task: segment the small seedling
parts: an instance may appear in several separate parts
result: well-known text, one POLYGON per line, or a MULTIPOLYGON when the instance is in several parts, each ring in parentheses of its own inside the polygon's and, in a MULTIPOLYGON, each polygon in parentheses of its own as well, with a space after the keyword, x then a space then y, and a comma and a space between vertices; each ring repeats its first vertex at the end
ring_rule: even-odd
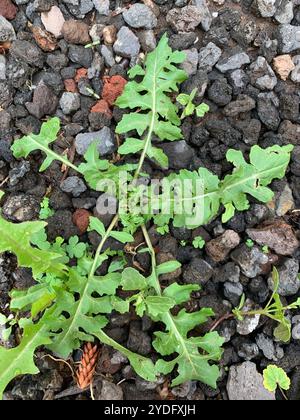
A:
POLYGON ((254 243, 253 240, 249 239, 247 239, 246 244, 247 247, 249 248, 253 248, 254 247, 254 243))
POLYGON ((270 251, 268 246, 266 245, 262 247, 262 252, 265 254, 269 254, 270 251))
POLYGON ((49 202, 49 198, 48 197, 44 197, 40 205, 39 219, 42 220, 46 220, 55 214, 54 210, 50 208, 49 202))
POLYGON ((205 241, 201 236, 197 236, 193 241, 193 247, 197 249, 203 249, 205 245, 205 241))
POLYGON ((169 233, 169 225, 163 225, 165 226, 157 227, 156 231, 157 229, 157 231, 160 235, 164 235, 168 233, 169 233))
POLYGON ((185 94, 181 94, 176 98, 177 102, 181 104, 184 108, 183 112, 181 116, 181 119, 183 119, 194 114, 195 111, 198 117, 202 117, 207 113, 209 112, 209 107, 206 103, 202 103, 198 106, 193 103, 198 90, 199 89, 195 88, 190 95, 185 94))
POLYGON ((289 342, 291 337, 291 324, 290 320, 286 316, 286 312, 293 309, 298 309, 300 306, 300 297, 296 301, 290 305, 284 306, 281 301, 280 296, 278 293, 279 285, 279 274, 276 268, 274 266, 273 273, 274 291, 269 301, 264 309, 255 310, 246 312, 243 309, 245 301, 245 295, 243 295, 239 306, 233 310, 233 314, 238 320, 242 320, 246 317, 259 315, 267 317, 277 322, 279 325, 275 328, 274 333, 275 338, 285 343, 289 342))
POLYGON ((187 241, 186 240, 182 240, 181 239, 180 244, 182 247, 186 247, 187 245, 187 241))
POLYGON ((266 389, 271 392, 275 392, 278 386, 285 398, 287 399, 283 390, 286 391, 290 389, 291 382, 285 371, 281 368, 276 366, 277 365, 269 365, 263 372, 263 376, 264 380, 263 384, 266 389))
POLYGON ((96 46, 100 45, 101 41, 100 43, 100 40, 96 41, 95 41, 84 46, 86 47, 83 48, 89 49, 87 48, 92 48, 96 46))
POLYGON ((98 99, 99 101, 100 97, 92 88, 88 87, 86 87, 86 91, 96 99, 98 99))

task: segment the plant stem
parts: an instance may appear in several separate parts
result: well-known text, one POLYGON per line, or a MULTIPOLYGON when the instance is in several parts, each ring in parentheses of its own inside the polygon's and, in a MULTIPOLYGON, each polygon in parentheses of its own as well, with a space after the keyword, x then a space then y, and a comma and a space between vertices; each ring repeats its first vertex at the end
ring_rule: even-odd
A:
POLYGON ((106 241, 109 237, 111 232, 117 223, 119 218, 119 214, 116 214, 102 239, 96 251, 92 267, 89 273, 89 277, 88 278, 89 280, 94 276, 95 272, 97 269, 97 265, 98 259, 101 253, 106 241))
MULTIPOLYGON (((197 370, 192 367, 194 367, 194 363, 191 357, 185 342, 184 338, 178 329, 173 316, 169 310, 165 315, 166 319, 167 319, 171 329, 181 347, 181 354, 185 355, 186 360, 188 360, 192 369, 197 370)), ((162 291, 158 277, 156 273, 157 264, 156 263, 156 256, 155 251, 151 242, 146 226, 142 224, 142 230, 148 247, 150 252, 152 264, 152 270, 153 280, 155 277, 155 282, 153 285, 158 296, 162 296, 162 291)))

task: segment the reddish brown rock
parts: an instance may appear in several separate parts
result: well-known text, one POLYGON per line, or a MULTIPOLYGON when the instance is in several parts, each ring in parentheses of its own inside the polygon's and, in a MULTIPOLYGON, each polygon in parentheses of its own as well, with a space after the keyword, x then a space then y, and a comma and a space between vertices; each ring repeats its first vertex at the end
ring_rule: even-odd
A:
POLYGON ((76 93, 77 91, 77 86, 74 80, 72 79, 68 79, 64 80, 65 91, 66 90, 68 92, 76 93))
POLYGON ((292 255, 296 251, 299 246, 299 243, 297 239, 291 226, 282 220, 276 220, 267 222, 255 229, 249 229, 246 231, 249 237, 258 244, 263 246, 267 246, 278 254, 286 256, 287 255, 292 255))
POLYGON ((91 108, 91 112, 94 113, 98 113, 105 114, 108 118, 112 118, 112 113, 108 104, 104 99, 100 100, 91 108))
POLYGON ((10 20, 14 19, 17 13, 17 7, 10 1, 12 0, 0 0, 0 15, 1 15, 7 19, 10 20))
POLYGON ((214 261, 219 262, 224 261, 232 250, 238 246, 240 242, 240 237, 235 231, 231 230, 226 230, 222 235, 214 239, 207 243, 206 248, 207 253, 214 261))
POLYGON ((72 20, 65 21, 62 28, 62 34, 64 38, 68 43, 75 44, 80 44, 84 45, 89 43, 91 40, 89 33, 89 27, 86 23, 72 19, 72 20))
POLYGON ((127 83, 127 80, 120 76, 116 75, 117 76, 108 77, 104 78, 104 86, 103 90, 102 97, 110 106, 113 106, 116 100, 123 92, 124 88, 127 83))
POLYGON ((35 26, 34 25, 31 29, 35 40, 38 45, 42 50, 46 52, 50 52, 55 50, 57 46, 56 38, 52 35, 49 32, 45 31, 39 27, 35 26))
POLYGON ((83 209, 77 209, 73 215, 73 223, 76 225, 80 232, 82 234, 86 232, 88 228, 89 224, 89 219, 91 214, 87 210, 83 209))
POLYGON ((86 68, 81 68, 76 71, 75 80, 76 84, 77 83, 83 78, 87 78, 87 72, 88 72, 86 68))

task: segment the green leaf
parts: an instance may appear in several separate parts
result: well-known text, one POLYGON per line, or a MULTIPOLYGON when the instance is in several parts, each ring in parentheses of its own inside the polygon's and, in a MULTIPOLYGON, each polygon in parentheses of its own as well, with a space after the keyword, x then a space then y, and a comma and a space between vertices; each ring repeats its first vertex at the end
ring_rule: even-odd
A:
POLYGON ((109 235, 118 241, 125 244, 126 243, 134 242, 134 237, 130 234, 126 232, 112 231, 109 235))
POLYGON ((21 311, 30 310, 32 317, 36 316, 50 305, 54 301, 56 297, 56 293, 48 288, 47 284, 38 284, 26 290, 22 291, 17 290, 13 290, 10 295, 11 299, 10 309, 13 311, 21 311))
POLYGON ((148 148, 147 154, 150 159, 154 159, 162 168, 167 169, 169 164, 169 160, 167 155, 164 153, 162 149, 154 147, 150 147, 152 148, 148 148))
POLYGON ((127 138, 124 144, 121 145, 118 150, 118 153, 122 155, 133 154, 134 154, 142 150, 143 150, 145 142, 144 141, 133 138, 127 138))
POLYGON ((156 270, 158 276, 160 275, 167 274, 171 273, 175 271, 181 267, 181 263, 175 260, 171 260, 173 261, 168 261, 159 265, 156 270))
POLYGON ((64 265, 59 262, 60 255, 53 252, 41 250, 32 246, 31 243, 31 239, 33 235, 43 230, 46 225, 44 222, 27 222, 16 224, 7 221, 0 216, 0 253, 6 252, 10 252, 16 255, 19 266, 32 269, 33 276, 36 278, 40 275, 46 272, 60 276, 64 276, 67 269, 64 265))
POLYGON ((122 274, 122 279, 121 283, 123 290, 127 291, 144 290, 147 286, 147 282, 144 276, 141 275, 138 271, 134 269, 129 267, 124 270, 122 274))
POLYGON ((95 336, 103 343, 114 348, 119 351, 127 357, 131 365, 137 374, 147 381, 152 382, 156 381, 157 377, 154 364, 151 360, 138 354, 132 352, 113 340, 102 331, 100 331, 95 333, 95 336))
POLYGON ((57 154, 52 151, 48 146, 52 143, 57 139, 60 128, 60 123, 59 119, 55 117, 42 124, 41 133, 37 135, 31 134, 15 141, 11 148, 13 153, 16 158, 28 157, 30 153, 36 150, 40 150, 46 154, 46 158, 40 169, 41 172, 47 169, 56 158, 57 160, 57 154))
POLYGON ((89 222, 89 231, 95 231, 102 237, 105 235, 106 231, 104 224, 97 218, 95 217, 90 217, 89 222))
POLYGON ((176 97, 177 102, 184 106, 188 105, 188 104, 190 100, 190 95, 185 94, 181 94, 176 97))
POLYGON ((83 257, 86 251, 87 247, 87 246, 85 243, 79 242, 79 238, 78 236, 74 236, 70 238, 67 246, 66 247, 67 252, 70 257, 70 258, 74 258, 74 257, 78 259, 83 257))
POLYGON ((274 336, 276 339, 285 343, 287 343, 290 341, 291 337, 291 326, 290 322, 286 319, 282 321, 281 321, 279 325, 274 329, 274 336))
POLYGON ((228 203, 224 205, 225 209, 225 213, 222 216, 222 223, 226 223, 234 217, 235 213, 235 208, 233 204, 232 203, 228 203))
POLYGON ((150 315, 155 317, 160 314, 168 311, 175 306, 176 303, 175 300, 169 297, 163 296, 150 296, 146 297, 145 302, 147 306, 147 311, 148 311, 150 315))
POLYGON ((78 169, 80 173, 84 176, 85 180, 91 188, 97 191, 105 191, 105 188, 107 188, 107 181, 112 181, 116 184, 118 184, 120 174, 128 171, 127 177, 130 181, 131 178, 130 173, 136 169, 137 165, 131 164, 120 165, 118 166, 111 163, 107 160, 103 160, 99 158, 99 155, 97 143, 93 142, 89 147, 84 157, 87 162, 81 164, 78 169), (103 185, 103 179, 105 182, 103 185))
POLYGON ((192 292, 201 290, 199 285, 190 284, 188 285, 179 285, 178 283, 174 283, 169 286, 163 291, 163 295, 175 300, 176 304, 180 304, 188 301, 192 292))
POLYGON ((200 104, 197 108, 196 106, 196 112, 197 116, 201 118, 205 116, 205 114, 209 112, 210 109, 208 105, 204 103, 200 104))
POLYGON ((241 152, 236 150, 229 150, 227 154, 227 160, 235 165, 233 172, 221 180, 204 168, 191 172, 183 169, 177 174, 172 174, 162 183, 161 194, 157 197, 155 211, 154 221, 159 227, 168 224, 173 218, 173 226, 178 227, 196 228, 208 223, 218 215, 220 207, 223 203, 226 210, 222 221, 227 221, 234 214, 234 210, 243 211, 249 209, 248 194, 260 201, 266 203, 272 200, 274 194, 267 186, 275 179, 283 178, 289 163, 293 146, 285 146, 281 147, 276 145, 263 150, 258 146, 253 146, 250 153, 250 163, 246 162, 241 152), (187 182, 189 186, 184 189, 182 195, 178 193, 187 182))
MULTIPOLYGON (((145 62, 144 69, 139 66, 130 71, 131 78, 142 75, 142 79, 139 83, 135 81, 130 81, 126 85, 122 95, 116 100, 116 105, 122 108, 130 108, 133 112, 124 115, 116 129, 117 134, 123 134, 135 130, 141 136, 147 131, 147 140, 145 144, 146 149, 150 145, 152 134, 156 134, 161 140, 176 140, 182 138, 181 130, 178 126, 180 125, 180 119, 178 116, 178 109, 169 96, 169 93, 178 91, 178 85, 188 77, 185 72, 175 66, 185 60, 185 54, 180 52, 173 52, 168 43, 168 39, 165 34, 161 39, 156 49, 147 55, 145 62)), ((138 146, 136 142, 132 147, 132 141, 130 147, 136 154, 138 146)), ((128 151, 127 143, 124 150, 128 151)))
POLYGON ((113 309, 109 295, 114 295, 121 282, 121 275, 118 273, 111 273, 102 277, 88 277, 80 275, 73 267, 70 271, 70 279, 68 283, 68 290, 59 292, 54 308, 56 315, 46 318, 45 322, 54 333, 53 342, 48 348, 64 358, 68 357, 73 350, 79 348, 82 341, 93 341, 93 337, 94 333, 105 327, 108 321, 102 314, 110 313, 113 309))
POLYGON ((29 321, 27 321, 24 330, 22 340, 18 347, 11 349, 7 349, 0 347, 0 399, 2 399, 3 393, 6 387, 11 381, 11 380, 20 375, 29 374, 37 374, 39 371, 34 362, 34 354, 36 349, 41 346, 51 343, 48 332, 45 326, 40 322, 36 325, 29 321))
POLYGON ((274 365, 269 365, 263 372, 264 382, 264 386, 267 390, 271 392, 275 392, 278 385, 281 389, 285 390, 289 390, 290 388, 291 382, 284 370, 274 365))
POLYGON ((205 240, 200 236, 198 236, 194 238, 193 243, 193 247, 197 249, 203 249, 205 246, 205 240))

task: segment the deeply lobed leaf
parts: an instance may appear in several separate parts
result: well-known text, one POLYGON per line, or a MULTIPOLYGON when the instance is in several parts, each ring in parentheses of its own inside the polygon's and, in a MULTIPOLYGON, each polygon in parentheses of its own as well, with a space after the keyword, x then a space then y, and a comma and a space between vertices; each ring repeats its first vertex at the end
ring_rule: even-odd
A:
POLYGON ((173 220, 174 227, 182 227, 195 228, 208 223, 217 215, 222 204, 225 209, 222 220, 224 223, 234 216, 236 210, 243 211, 249 208, 248 194, 264 203, 271 201, 274 195, 271 189, 267 187, 273 180, 283 178, 289 163, 293 146, 289 145, 281 147, 276 145, 265 149, 255 146, 251 148, 249 164, 244 158, 242 152, 235 150, 229 150, 226 159, 234 165, 234 170, 222 180, 203 167, 196 171, 181 170, 179 174, 172 174, 162 182, 162 192, 157 201, 156 207, 151 209, 157 213, 154 218, 156 225, 163 226, 173 220), (178 189, 183 187, 184 193, 190 192, 183 197, 177 194, 178 189))
POLYGON ((48 345, 51 341, 49 332, 43 322, 39 322, 38 324, 34 324, 30 321, 26 320, 24 327, 23 335, 21 343, 16 347, 12 349, 7 349, 0 346, 0 399, 2 399, 3 392, 12 379, 20 375, 29 374, 37 374, 39 371, 34 362, 34 354, 37 348, 43 345, 48 345))
POLYGON ((172 101, 168 94, 172 92, 178 91, 178 85, 188 78, 186 74, 183 70, 178 69, 176 65, 182 63, 185 59, 185 54, 177 51, 172 51, 168 44, 168 39, 166 33, 161 39, 156 49, 147 55, 144 67, 136 66, 128 72, 131 78, 138 76, 142 78, 140 82, 132 81, 126 84, 123 94, 117 99, 116 104, 121 108, 128 108, 136 111, 124 115, 121 121, 116 128, 116 133, 123 134, 135 130, 141 137, 147 132, 147 139, 141 140, 133 138, 128 138, 118 151, 122 154, 136 153, 142 150, 146 147, 146 153, 150 158, 154 158, 163 166, 167 166, 167 156, 161 151, 152 151, 151 137, 154 133, 162 140, 168 140, 172 141, 182 138, 181 131, 179 127, 181 122, 178 116, 178 108, 172 101))
POLYGON ((18 224, 13 223, 6 220, 0 215, 0 253, 5 252, 11 252, 15 254, 18 260, 19 266, 24 267, 31 268, 34 277, 36 278, 41 274, 46 272, 63 277, 67 267, 59 262, 61 256, 58 254, 50 251, 42 250, 32 246, 32 239, 35 234, 43 230, 46 225, 44 222, 26 222, 18 224))

